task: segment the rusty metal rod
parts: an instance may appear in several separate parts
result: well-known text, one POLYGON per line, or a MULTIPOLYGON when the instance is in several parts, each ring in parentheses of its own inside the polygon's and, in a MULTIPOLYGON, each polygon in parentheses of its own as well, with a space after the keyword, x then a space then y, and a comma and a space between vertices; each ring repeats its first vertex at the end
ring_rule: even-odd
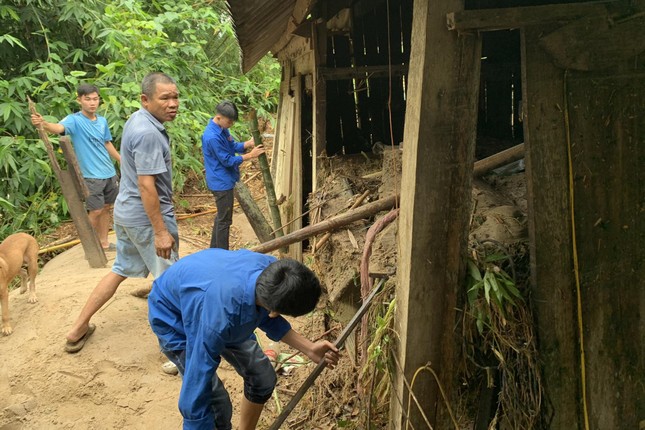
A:
MULTIPOLYGON (((323 358, 302 385, 268 430, 278 430, 307 391, 328 364, 323 358)), ((372 301, 387 279, 382 277, 377 283, 356 313, 345 328, 338 337, 334 343, 335 347, 341 349, 349 335, 358 324, 363 316, 367 311, 372 301)))

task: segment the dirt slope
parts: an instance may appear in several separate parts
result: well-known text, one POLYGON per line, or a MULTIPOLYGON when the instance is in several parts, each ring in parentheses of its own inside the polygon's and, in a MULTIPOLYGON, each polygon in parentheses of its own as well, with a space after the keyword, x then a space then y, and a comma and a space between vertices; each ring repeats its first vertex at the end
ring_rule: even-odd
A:
MULTIPOLYGON (((91 269, 84 258, 82 247, 78 245, 51 260, 42 268, 36 280, 39 303, 31 304, 16 290, 10 294, 10 308, 14 334, 0 337, 0 430, 55 429, 181 429, 182 420, 177 408, 177 400, 181 382, 179 377, 165 375, 160 369, 163 359, 147 321, 147 302, 132 296, 130 292, 149 284, 153 279, 127 279, 115 295, 93 319, 98 328, 81 352, 71 355, 63 351, 65 334, 98 281, 108 272, 115 256, 113 252, 108 254, 108 268, 91 269)), ((240 396, 239 378, 230 367, 224 365, 218 372, 229 388, 234 404, 240 396)), ((198 250, 193 244, 183 240, 179 253, 184 256, 198 250)), ((236 230, 248 235, 253 232, 242 227, 245 217, 235 214, 236 230)))

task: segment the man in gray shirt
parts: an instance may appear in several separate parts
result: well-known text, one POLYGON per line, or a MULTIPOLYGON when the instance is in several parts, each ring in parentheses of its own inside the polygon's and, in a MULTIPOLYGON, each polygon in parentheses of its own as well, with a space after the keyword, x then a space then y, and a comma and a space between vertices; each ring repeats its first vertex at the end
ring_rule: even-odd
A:
POLYGON ((66 336, 65 350, 71 354, 80 351, 96 328, 90 321, 93 315, 112 297, 121 283, 129 277, 147 277, 150 272, 156 278, 178 258, 178 233, 172 200, 172 179, 170 141, 162 123, 175 120, 179 105, 179 96, 175 81, 167 75, 158 72, 147 75, 142 81, 141 108, 130 117, 124 126, 121 145, 121 182, 114 210, 114 226, 117 237, 116 257, 111 271, 98 284, 92 292, 73 326, 66 336))

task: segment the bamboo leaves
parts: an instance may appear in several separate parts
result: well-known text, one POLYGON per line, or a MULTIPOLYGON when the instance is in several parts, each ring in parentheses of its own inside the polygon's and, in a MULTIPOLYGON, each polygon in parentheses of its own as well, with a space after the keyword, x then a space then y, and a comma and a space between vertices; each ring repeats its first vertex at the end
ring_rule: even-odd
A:
POLYGON ((498 309, 501 315, 505 315, 505 310, 507 306, 516 306, 516 300, 522 300, 522 296, 511 277, 496 263, 509 258, 502 254, 494 254, 486 256, 482 262, 483 266, 483 274, 476 261, 470 258, 467 263, 468 269, 468 287, 467 294, 468 302, 475 317, 478 330, 481 335, 489 319, 488 315, 489 311, 483 305, 481 301, 482 295, 487 307, 494 306, 498 309))

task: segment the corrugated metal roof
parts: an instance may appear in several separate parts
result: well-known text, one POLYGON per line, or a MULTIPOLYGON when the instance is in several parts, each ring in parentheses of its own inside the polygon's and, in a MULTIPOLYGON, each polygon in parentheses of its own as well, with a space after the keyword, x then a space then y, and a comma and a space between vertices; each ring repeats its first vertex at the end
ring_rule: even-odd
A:
POLYGON ((232 16, 237 37, 242 53, 242 69, 244 73, 251 69, 262 57, 268 53, 273 45, 277 43, 287 28, 287 24, 292 14, 296 0, 227 0, 228 5, 232 16))

